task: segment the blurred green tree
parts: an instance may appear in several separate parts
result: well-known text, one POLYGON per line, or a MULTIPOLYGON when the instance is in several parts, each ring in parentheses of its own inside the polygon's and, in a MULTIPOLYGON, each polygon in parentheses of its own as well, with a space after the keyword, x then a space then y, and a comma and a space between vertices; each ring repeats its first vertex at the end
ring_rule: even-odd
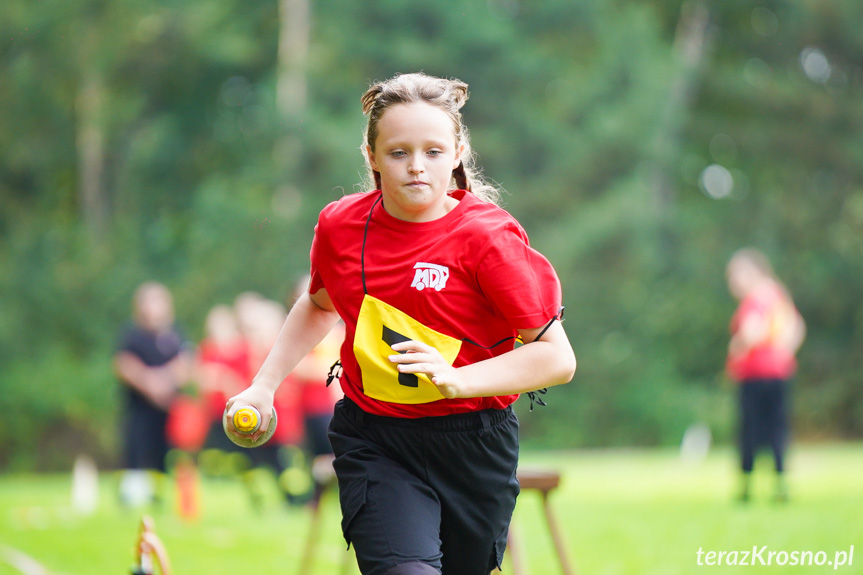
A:
POLYGON ((574 384, 550 391, 548 407, 523 418, 525 437, 543 445, 671 444, 695 421, 706 421, 721 440, 732 434, 731 395, 722 375, 727 322, 734 307, 722 277, 727 256, 748 243, 767 251, 809 322, 809 339, 801 353, 795 417, 799 435, 863 436, 861 309, 857 292, 863 280, 863 97, 863 41, 857 31, 863 19, 855 0, 817 2, 656 0, 641 2, 477 0, 408 4, 389 0, 368 4, 329 0, 121 1, 10 0, 0 5, 0 317, 0 408, 12 418, 0 430, 0 466, 64 465, 75 445, 49 446, 58 433, 111 461, 116 408, 109 359, 134 286, 145 279, 161 279, 175 292, 180 319, 195 340, 207 309, 251 288, 281 300, 304 270, 316 215, 325 203, 354 190, 362 178, 360 95, 370 81, 414 70, 465 79, 474 93, 464 112, 486 175, 509 191, 503 201, 561 273, 567 307, 567 328, 581 363, 574 384))

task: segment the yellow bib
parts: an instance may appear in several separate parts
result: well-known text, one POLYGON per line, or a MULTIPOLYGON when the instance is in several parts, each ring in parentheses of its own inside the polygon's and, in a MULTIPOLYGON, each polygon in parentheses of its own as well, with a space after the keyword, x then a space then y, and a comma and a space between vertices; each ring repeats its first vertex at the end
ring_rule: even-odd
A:
POLYGON ((396 343, 410 340, 419 341, 436 348, 451 366, 458 355, 462 344, 461 340, 443 334, 428 327, 394 307, 366 293, 363 299, 358 318, 353 350, 361 370, 365 395, 377 400, 401 404, 419 404, 432 402, 445 398, 426 375, 399 373, 395 364, 387 358, 395 353, 391 346, 396 343))

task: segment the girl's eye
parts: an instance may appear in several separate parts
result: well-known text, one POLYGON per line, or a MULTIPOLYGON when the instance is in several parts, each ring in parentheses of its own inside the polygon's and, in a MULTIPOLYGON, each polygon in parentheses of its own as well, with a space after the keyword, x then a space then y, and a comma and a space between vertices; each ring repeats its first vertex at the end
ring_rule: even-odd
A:
POLYGON ((398 158, 399 157, 403 157, 407 154, 403 151, 393 151, 392 153, 391 151, 391 156, 398 158))
POLYGON ((441 150, 429 150, 428 153, 431 156, 437 156, 441 154, 442 153, 441 150))

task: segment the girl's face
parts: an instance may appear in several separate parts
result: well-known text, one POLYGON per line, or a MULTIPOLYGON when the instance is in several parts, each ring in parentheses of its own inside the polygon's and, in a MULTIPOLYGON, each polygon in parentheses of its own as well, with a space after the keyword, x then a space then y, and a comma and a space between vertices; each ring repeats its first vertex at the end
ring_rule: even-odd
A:
POLYGON ((408 104, 396 104, 387 109, 378 121, 378 132, 373 151, 370 146, 367 151, 372 169, 380 173, 384 207, 389 214, 399 219, 414 222, 425 222, 440 218, 453 208, 458 201, 447 195, 453 171, 459 164, 463 146, 457 145, 452 119, 440 108, 424 102, 417 102, 408 104))
POLYGON ((138 324, 146 330, 154 332, 160 332, 171 327, 174 320, 174 314, 173 301, 170 293, 164 286, 153 284, 140 289, 136 296, 136 316, 138 324))
POLYGON ((763 274, 759 272, 758 268, 747 260, 740 258, 735 258, 728 264, 726 272, 729 290, 735 298, 741 299, 747 295, 763 278, 763 274))

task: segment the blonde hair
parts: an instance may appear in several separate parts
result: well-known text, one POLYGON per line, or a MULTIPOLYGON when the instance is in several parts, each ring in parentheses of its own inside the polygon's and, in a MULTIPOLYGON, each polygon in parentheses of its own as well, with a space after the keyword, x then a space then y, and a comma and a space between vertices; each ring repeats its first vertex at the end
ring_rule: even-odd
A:
POLYGON ((498 205, 501 191, 482 177, 481 171, 476 165, 476 159, 470 144, 469 132, 463 122, 460 110, 469 98, 468 84, 457 79, 438 78, 421 73, 399 74, 386 81, 374 83, 363 95, 361 99, 363 112, 368 118, 362 149, 366 162, 368 173, 368 185, 380 190, 381 184, 380 173, 372 169, 367 153, 367 149, 374 151, 378 123, 385 112, 391 105, 424 102, 440 108, 452 119, 457 143, 464 146, 461 163, 453 171, 452 183, 458 188, 472 192, 481 200, 498 205))
POLYGON ((750 247, 746 247, 736 251, 729 260, 729 265, 733 262, 743 261, 749 264, 762 274, 775 280, 777 279, 772 266, 766 255, 761 251, 755 248, 750 247))
POLYGON ((747 265, 763 278, 769 279, 790 301, 792 299, 789 291, 782 281, 778 278, 768 257, 761 251, 752 247, 746 247, 736 251, 730 258, 726 267, 726 274, 731 274, 734 267, 740 264, 747 265))

